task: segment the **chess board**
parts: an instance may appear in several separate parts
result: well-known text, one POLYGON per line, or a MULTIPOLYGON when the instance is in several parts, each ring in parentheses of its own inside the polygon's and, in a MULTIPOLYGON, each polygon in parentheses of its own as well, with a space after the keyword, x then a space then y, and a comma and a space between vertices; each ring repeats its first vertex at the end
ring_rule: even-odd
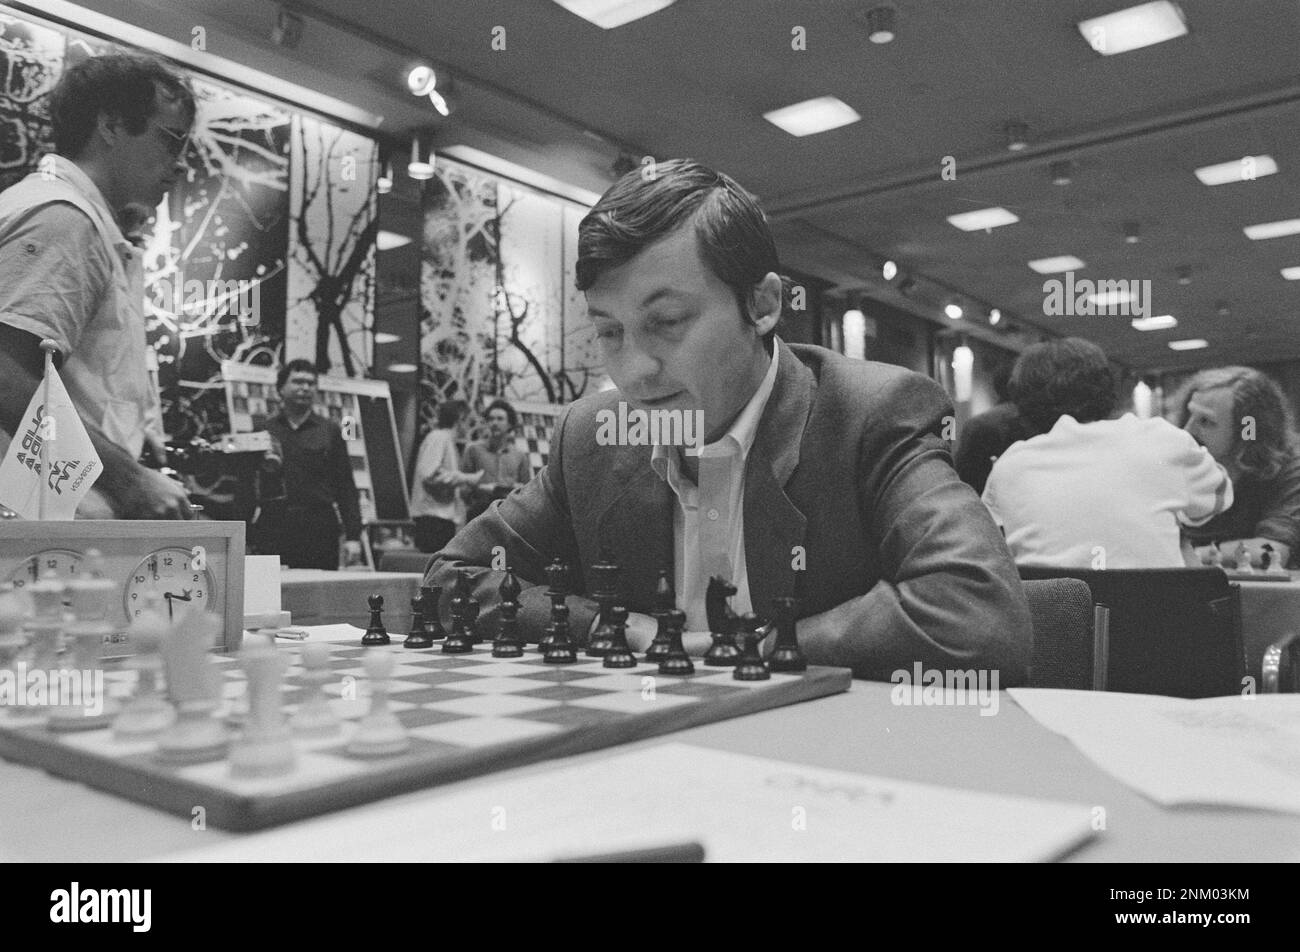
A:
MULTIPOLYGON (((547 665, 533 646, 519 659, 493 659, 489 644, 479 644, 471 654, 446 655, 434 649, 403 649, 398 638, 388 647, 365 649, 357 641, 332 644, 330 664, 338 677, 324 687, 343 722, 341 735, 325 740, 297 740, 296 770, 277 778, 232 778, 228 759, 178 767, 158 760, 153 741, 116 741, 108 727, 78 732, 53 732, 43 722, 14 708, 0 708, 0 756, 147 804, 191 821, 200 806, 207 824, 236 831, 265 828, 399 794, 547 759, 562 757, 845 691, 852 677, 846 668, 812 667, 800 674, 773 674, 769 682, 734 681, 730 668, 706 668, 697 660, 694 676, 661 676, 653 663, 620 670, 603 668, 601 660, 581 657, 576 665, 547 665), (369 705, 367 680, 360 658, 369 649, 397 654, 390 690, 390 705, 412 740, 408 752, 376 759, 354 757, 346 752, 347 741, 369 705)), ((245 678, 235 656, 214 656, 224 678, 222 716, 234 730, 246 706, 245 678)), ((290 715, 307 692, 298 645, 278 646, 291 655, 282 698, 290 715)), ((106 665, 105 684, 109 696, 126 697, 133 689, 135 671, 106 665)))
POLYGON ((517 402, 513 405, 518 415, 518 429, 515 442, 517 448, 528 456, 533 475, 536 476, 546 465, 549 458, 551 439, 560 408, 549 404, 517 402))

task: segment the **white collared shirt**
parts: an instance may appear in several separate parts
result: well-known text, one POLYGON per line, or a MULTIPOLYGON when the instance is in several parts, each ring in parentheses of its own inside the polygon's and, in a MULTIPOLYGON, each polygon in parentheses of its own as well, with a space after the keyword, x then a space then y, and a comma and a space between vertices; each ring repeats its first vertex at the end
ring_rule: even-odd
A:
POLYGON ((651 457, 652 468, 672 489, 679 503, 674 508, 675 589, 678 604, 686 614, 686 631, 708 632, 705 597, 710 576, 719 574, 734 583, 738 593, 730 599, 732 608, 738 615, 752 610, 745 559, 743 512, 746 460, 756 438, 758 426, 775 385, 779 340, 774 340, 773 355, 762 382, 724 436, 702 447, 699 454, 699 481, 697 486, 682 471, 679 448, 655 445, 651 457))

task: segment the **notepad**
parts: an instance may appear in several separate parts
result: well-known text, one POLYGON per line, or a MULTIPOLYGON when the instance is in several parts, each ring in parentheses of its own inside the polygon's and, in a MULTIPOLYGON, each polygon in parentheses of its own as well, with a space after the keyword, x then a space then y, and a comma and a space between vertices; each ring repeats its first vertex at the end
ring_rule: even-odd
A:
POLYGON ((976 862, 1048 860, 1094 836, 1089 806, 988 794, 861 775, 672 742, 434 794, 430 792, 223 843, 212 848, 171 857, 178 861, 454 861, 544 860, 567 856, 640 850, 677 842, 701 842, 707 861, 783 861, 976 862))
POLYGON ((1066 736, 1098 766, 1138 792, 1163 805, 1201 804, 1256 808, 1300 813, 1300 694, 1231 696, 1190 700, 1151 695, 1016 688, 1008 692, 1021 707, 1046 728, 1066 736))

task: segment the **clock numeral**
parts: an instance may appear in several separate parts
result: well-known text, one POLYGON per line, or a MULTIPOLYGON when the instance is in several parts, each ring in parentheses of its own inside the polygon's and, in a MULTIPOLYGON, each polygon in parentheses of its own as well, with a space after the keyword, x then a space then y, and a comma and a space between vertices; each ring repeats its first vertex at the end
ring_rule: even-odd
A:
POLYGON ((194 582, 198 582, 200 578, 199 574, 194 574, 193 576, 193 580, 194 582))
POLYGON ((165 566, 171 566, 173 563, 173 557, 165 557, 163 561, 165 566))
POLYGON ((197 590, 196 593, 196 598, 203 598, 204 596, 203 590, 197 590))

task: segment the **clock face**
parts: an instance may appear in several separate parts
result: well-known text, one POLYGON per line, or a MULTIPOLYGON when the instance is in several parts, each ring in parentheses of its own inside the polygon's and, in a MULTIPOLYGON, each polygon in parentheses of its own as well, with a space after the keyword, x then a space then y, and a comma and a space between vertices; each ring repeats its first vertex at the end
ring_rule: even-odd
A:
POLYGON ((70 549, 52 548, 37 552, 26 558, 6 576, 5 582, 12 584, 15 589, 22 589, 38 580, 43 574, 52 571, 59 581, 68 582, 79 577, 83 554, 70 549))
POLYGON ((218 605, 215 578, 210 568, 190 549, 179 547, 166 547, 158 549, 142 559, 127 579, 124 589, 124 605, 128 619, 133 619, 146 608, 148 594, 153 593, 160 598, 160 608, 169 620, 175 620, 192 610, 215 611, 218 605))

